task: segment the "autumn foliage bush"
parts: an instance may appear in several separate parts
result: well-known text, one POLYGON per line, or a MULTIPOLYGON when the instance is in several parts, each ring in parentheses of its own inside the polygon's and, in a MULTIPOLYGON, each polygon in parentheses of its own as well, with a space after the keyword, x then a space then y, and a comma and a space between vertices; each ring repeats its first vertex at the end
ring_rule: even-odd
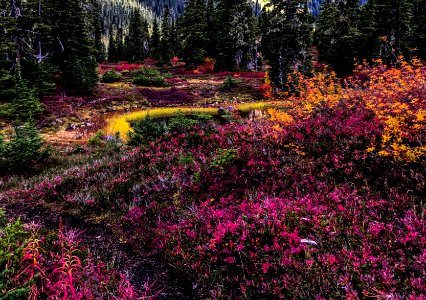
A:
POLYGON ((360 70, 366 74, 341 81, 331 73, 319 74, 311 78, 293 74, 292 91, 283 102, 287 110, 269 110, 270 118, 266 120, 244 120, 235 114, 232 123, 219 125, 211 122, 194 126, 184 131, 166 133, 140 147, 133 147, 113 156, 106 156, 93 163, 60 171, 47 179, 43 177, 32 187, 7 191, 5 197, 36 203, 56 202, 66 208, 103 212, 111 211, 122 216, 116 225, 130 247, 159 251, 167 262, 192 282, 198 299, 269 299, 273 298, 296 299, 424 299, 426 294, 426 211, 424 200, 426 160, 424 150, 426 141, 424 115, 426 104, 425 67, 405 63, 400 68, 379 67, 360 70))
POLYGON ((85 299, 147 299, 141 298, 141 294, 148 295, 153 291, 137 291, 130 283, 127 276, 118 272, 92 256, 80 243, 79 238, 80 232, 73 230, 66 230, 60 227, 58 232, 47 232, 35 224, 24 224, 18 220, 11 222, 7 220, 5 212, 0 209, 0 265, 1 269, 0 276, 1 299, 68 299, 72 300, 85 299))

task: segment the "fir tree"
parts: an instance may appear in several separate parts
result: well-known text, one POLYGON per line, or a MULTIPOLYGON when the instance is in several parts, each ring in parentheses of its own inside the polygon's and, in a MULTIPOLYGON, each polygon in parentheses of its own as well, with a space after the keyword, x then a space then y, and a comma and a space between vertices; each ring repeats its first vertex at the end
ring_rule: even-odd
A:
POLYGON ((102 41, 102 15, 100 2, 97 0, 88 0, 86 5, 87 9, 86 10, 88 15, 87 18, 89 21, 89 33, 94 45, 94 50, 97 62, 103 62, 105 59, 105 50, 102 41))
POLYGON ((296 70, 308 74, 311 70, 311 61, 309 53, 309 47, 311 46, 312 26, 312 21, 311 16, 308 10, 308 0, 283 2, 276 0, 272 0, 273 8, 270 14, 270 25, 266 39, 271 43, 269 47, 271 51, 268 58, 271 66, 270 76, 276 88, 284 91, 287 87, 287 76, 296 70))
POLYGON ((111 29, 109 34, 108 51, 108 61, 111 63, 115 63, 118 61, 117 54, 117 45, 116 40, 113 35, 113 31, 111 29))
POLYGON ((150 42, 150 48, 152 57, 156 58, 157 59, 161 59, 161 50, 160 46, 161 40, 161 35, 157 19, 155 19, 153 25, 153 29, 150 42))
POLYGON ((411 52, 413 33, 413 23, 414 0, 370 0, 368 4, 373 6, 374 5, 379 13, 376 14, 376 35, 381 39, 380 54, 381 58, 387 63, 392 63, 396 61, 398 56, 402 55, 409 60, 412 54, 411 52))
POLYGON ((52 35, 54 46, 52 56, 52 61, 58 68, 60 72, 58 84, 63 88, 62 93, 79 94, 84 94, 91 93, 95 84, 98 80, 96 57, 96 50, 94 46, 93 41, 90 37, 84 11, 80 0, 49 0, 49 18, 52 28, 52 35))
POLYGON ((21 172, 29 170, 33 168, 42 161, 47 159, 50 154, 50 149, 43 146, 44 142, 32 122, 29 121, 21 125, 17 125, 15 128, 15 136, 8 142, 4 142, 0 135, 0 171, 12 171, 21 172))
POLYGON ((117 56, 117 61, 121 61, 125 60, 125 47, 124 42, 123 29, 121 28, 119 28, 117 32, 116 45, 116 49, 117 53, 116 58, 117 56))
POLYGON ((184 13, 179 21, 179 39, 182 44, 181 55, 183 59, 187 64, 188 67, 192 68, 203 62, 207 54, 206 48, 207 36, 207 26, 206 7, 203 0, 188 0, 184 13))
POLYGON ((172 52, 174 56, 176 56, 180 49, 180 45, 178 39, 178 32, 176 24, 176 22, 173 18, 172 20, 172 25, 171 38, 171 42, 172 52))
POLYGON ((255 53, 260 41, 259 34, 257 28, 257 23, 253 13, 253 4, 251 0, 236 0, 232 1, 226 0, 221 0, 218 4, 216 11, 216 22, 217 33, 216 37, 218 41, 217 54, 218 64, 219 68, 230 69, 239 69, 246 68, 249 62, 253 64, 255 61, 255 53))
POLYGON ((413 9, 413 32, 412 37, 413 35, 412 43, 414 49, 414 55, 424 60, 426 59, 426 0, 414 0, 413 9))
POLYGON ((163 16, 162 20, 161 33, 161 55, 162 59, 166 62, 170 60, 173 56, 173 38, 172 33, 173 35, 172 29, 173 31, 172 24, 172 18, 169 7, 167 5, 166 7, 163 16))
POLYGON ((318 48, 320 61, 330 64, 339 76, 349 75, 354 70, 354 60, 357 55, 358 40, 361 34, 357 26, 357 20, 359 12, 359 6, 358 1, 331 1, 329 0, 323 3, 317 24, 316 39, 316 43, 318 48))
POLYGON ((27 122, 31 119, 38 117, 43 112, 43 108, 41 104, 35 94, 35 90, 28 88, 28 83, 24 80, 18 79, 16 86, 15 98, 11 104, 8 114, 11 119, 16 120, 23 122, 27 122))
POLYGON ((216 12, 214 0, 208 0, 207 3, 207 8, 206 12, 207 18, 207 44, 206 48, 207 54, 208 56, 212 57, 216 56, 216 27, 215 20, 216 12))
POLYGON ((127 60, 131 62, 141 62, 147 56, 148 48, 148 27, 147 22, 142 19, 140 12, 137 8, 132 14, 130 20, 129 29, 129 33, 126 39, 125 48, 127 60))

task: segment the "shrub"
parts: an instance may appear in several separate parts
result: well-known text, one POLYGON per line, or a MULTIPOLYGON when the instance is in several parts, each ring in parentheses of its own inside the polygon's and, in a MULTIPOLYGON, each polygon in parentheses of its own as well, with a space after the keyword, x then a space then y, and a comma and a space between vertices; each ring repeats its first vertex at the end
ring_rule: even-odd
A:
POLYGON ((137 75, 139 76, 135 76, 132 82, 137 85, 143 86, 156 87, 164 87, 168 86, 168 84, 164 79, 163 77, 157 76, 151 76, 151 77, 143 75, 137 75))
POLYGON ((134 123, 133 126, 133 132, 129 132, 129 138, 128 145, 136 145, 145 144, 155 140, 166 132, 167 128, 163 122, 159 122, 149 116, 148 116, 143 119, 134 123))
POLYGON ((134 131, 129 134, 129 144, 134 145, 145 144, 153 141, 167 133, 182 133, 187 131, 192 127, 212 119, 212 116, 203 114, 194 114, 190 115, 178 114, 177 116, 165 119, 161 119, 159 118, 155 119, 148 116, 141 120, 134 123, 133 126, 134 131))
POLYGON ((165 87, 169 85, 161 74, 159 70, 152 68, 142 68, 140 69, 132 72, 133 76, 134 76, 133 80, 133 84, 144 86, 161 87, 165 87))
POLYGON ((152 299, 159 293, 152 283, 146 282, 141 291, 137 291, 131 284, 126 276, 91 256, 90 252, 81 245, 79 238, 80 232, 74 230, 64 231, 62 227, 56 232, 48 232, 35 224, 23 224, 19 221, 7 222, 4 211, 0 208, 0 300, 37 299, 125 299, 129 300, 138 299, 152 299))
POLYGON ((2 138, 0 138, 0 170, 21 171, 32 169, 50 156, 50 148, 44 147, 44 142, 35 127, 30 123, 26 123, 15 127, 15 137, 8 142, 4 142, 2 138))
POLYGON ((103 74, 101 81, 105 83, 112 83, 121 81, 122 77, 122 75, 114 70, 109 70, 103 74))
POLYGON ((140 69, 133 71, 132 74, 137 77, 137 76, 144 75, 148 77, 160 77, 161 75, 160 71, 156 69, 152 68, 140 68, 140 69))
POLYGON ((14 99, 16 94, 15 87, 15 76, 13 76, 10 72, 2 70, 0 70, 0 102, 9 102, 13 99, 14 99))
POLYGON ((221 90, 224 91, 229 91, 238 86, 239 82, 232 77, 233 76, 228 76, 225 80, 222 86, 221 85, 221 90))
POLYGON ((26 121, 32 118, 38 117, 43 111, 42 105, 35 95, 35 90, 28 88, 28 83, 24 80, 19 80, 16 86, 16 97, 10 105, 7 113, 8 117, 15 120, 26 121))

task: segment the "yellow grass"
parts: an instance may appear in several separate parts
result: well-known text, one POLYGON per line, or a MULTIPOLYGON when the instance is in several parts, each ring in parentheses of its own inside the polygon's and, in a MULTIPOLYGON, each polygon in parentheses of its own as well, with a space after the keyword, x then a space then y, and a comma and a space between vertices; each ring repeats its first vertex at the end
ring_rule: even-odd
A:
MULTIPOLYGON (((128 133, 132 131, 130 123, 136 121, 146 118, 148 116, 152 118, 167 117, 173 116, 179 114, 191 114, 198 113, 214 115, 218 113, 218 108, 208 107, 165 107, 163 108, 157 108, 147 109, 126 113, 118 114, 107 119, 107 125, 104 131, 108 134, 114 135, 119 133, 122 138, 126 139, 128 133)), ((225 107, 231 106, 236 108, 241 111, 249 111, 259 109, 264 109, 276 107, 282 107, 282 103, 276 102, 255 102, 253 103, 249 103, 226 105, 222 105, 225 107)))

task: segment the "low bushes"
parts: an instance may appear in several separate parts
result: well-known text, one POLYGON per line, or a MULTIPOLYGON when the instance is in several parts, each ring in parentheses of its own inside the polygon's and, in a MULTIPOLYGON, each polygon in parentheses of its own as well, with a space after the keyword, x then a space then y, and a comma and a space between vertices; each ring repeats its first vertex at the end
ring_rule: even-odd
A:
POLYGON ((129 133, 129 145, 139 145, 146 144, 150 142, 154 141, 168 132, 173 133, 181 133, 185 132, 194 126, 212 119, 212 116, 203 114, 199 114, 185 115, 184 114, 169 118, 159 118, 155 119, 150 117, 149 115, 141 120, 133 123, 133 127, 134 131, 129 133))
POLYGON ((157 69, 149 68, 142 68, 140 69, 132 72, 133 76, 133 84, 150 87, 165 87, 170 85, 165 81, 165 79, 157 69))
POLYGON ((122 79, 122 75, 114 70, 107 70, 102 76, 101 81, 105 83, 111 83, 120 82, 122 79))
POLYGON ((0 135, 0 174, 7 171, 18 172, 24 172, 32 169, 49 158, 51 150, 47 147, 44 147, 44 142, 34 127, 31 123, 27 123, 15 127, 15 136, 10 141, 5 142, 0 135))
POLYGON ((239 85, 239 81, 235 80, 232 76, 227 76, 227 77, 224 82, 220 89, 222 90, 220 91, 229 91, 235 88, 239 85))
POLYGON ((426 211, 424 203, 424 190, 426 183, 425 122, 425 69, 406 67, 402 69, 372 69, 372 77, 360 87, 356 80, 345 86, 335 79, 324 74, 307 79, 300 77, 299 95, 290 96, 287 111, 271 110, 269 120, 240 120, 221 125, 211 122, 194 124, 193 120, 176 120, 174 133, 168 130, 169 123, 142 122, 140 138, 151 138, 114 156, 107 155, 91 163, 38 178, 35 185, 3 193, 7 198, 40 203, 51 202, 81 210, 90 205, 91 212, 114 212, 116 222, 113 226, 133 249, 142 248, 158 252, 183 277, 191 279, 196 299, 268 299, 272 298, 295 299, 423 299, 426 294, 426 211))
MULTIPOLYGON (((7 220, 5 212, 0 209, 0 288, 1 292, 0 299, 5 300, 26 299, 30 298, 37 299, 69 299, 73 300, 82 299, 141 299, 137 291, 130 283, 126 276, 109 267, 101 261, 97 260, 80 244, 78 231, 66 231, 61 227, 58 232, 50 232, 44 231, 38 226, 34 224, 22 224, 19 220, 11 222, 7 220)), ((147 296, 153 291, 144 291, 147 296)))

